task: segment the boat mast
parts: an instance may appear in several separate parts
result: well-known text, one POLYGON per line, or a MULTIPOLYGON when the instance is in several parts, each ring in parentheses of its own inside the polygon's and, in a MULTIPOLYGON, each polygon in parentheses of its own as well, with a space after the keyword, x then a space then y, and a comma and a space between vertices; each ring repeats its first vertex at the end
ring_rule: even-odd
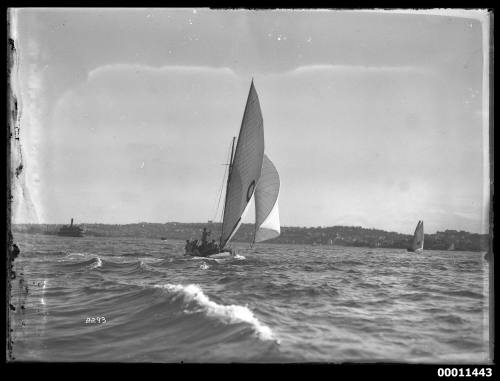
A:
MULTIPOLYGON (((227 199, 228 189, 230 179, 232 170, 232 166, 234 151, 235 137, 233 137, 231 150, 231 154, 229 163, 228 176, 226 185, 226 189, 225 200, 227 199)), ((220 249, 222 249, 221 245, 222 243, 223 229, 223 225, 225 210, 225 201, 224 203, 224 207, 222 216, 221 233, 219 244, 220 249)))

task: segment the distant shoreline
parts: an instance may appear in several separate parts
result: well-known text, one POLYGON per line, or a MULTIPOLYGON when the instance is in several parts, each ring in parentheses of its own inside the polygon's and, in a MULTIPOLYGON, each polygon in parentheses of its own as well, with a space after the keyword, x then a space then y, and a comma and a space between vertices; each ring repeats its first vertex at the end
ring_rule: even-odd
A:
MULTIPOLYGON (((369 229, 356 226, 306 227, 288 227, 281 227, 281 236, 265 242, 270 243, 311 245, 322 245, 352 247, 385 248, 395 248, 406 249, 410 243, 412 235, 386 231, 377 229, 369 229)), ((220 223, 180 223, 176 222, 160 223, 145 223, 119 224, 76 224, 84 229, 84 236, 109 237, 139 237, 157 239, 175 239, 182 240, 199 238, 201 230, 205 227, 212 231, 211 239, 216 239, 220 233, 220 223)), ((447 230, 431 234, 425 234, 425 248, 431 250, 478 251, 488 251, 490 243, 489 235, 452 230, 447 230)), ((11 224, 11 232, 35 234, 55 235, 64 224, 11 224)), ((253 242, 254 224, 242 224, 234 238, 235 242, 253 242)))

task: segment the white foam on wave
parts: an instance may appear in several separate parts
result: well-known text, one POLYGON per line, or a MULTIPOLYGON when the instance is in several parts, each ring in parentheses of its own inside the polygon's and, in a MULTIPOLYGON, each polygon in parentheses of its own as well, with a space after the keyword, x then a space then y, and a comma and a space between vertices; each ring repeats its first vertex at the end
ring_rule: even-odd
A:
POLYGON ((44 279, 42 287, 42 296, 40 300, 40 301, 42 305, 46 305, 45 298, 45 290, 47 286, 48 282, 48 280, 46 279, 44 279))
POLYGON ((97 257, 97 262, 91 265, 92 270, 93 269, 98 268, 102 266, 102 262, 100 257, 97 256, 96 259, 97 257))
POLYGON ((62 261, 66 261, 71 259, 75 257, 88 257, 89 255, 85 253, 74 253, 68 252, 65 256, 60 259, 59 262, 62 261))
POLYGON ((141 257, 137 258, 142 262, 147 263, 155 263, 160 262, 164 260, 163 258, 149 257, 141 257))
POLYGON ((236 254, 234 257, 234 259, 241 260, 245 260, 246 258, 242 255, 236 254))
POLYGON ((237 305, 221 305, 214 302, 207 297, 198 285, 194 284, 190 284, 186 286, 168 284, 166 285, 157 285, 156 287, 163 288, 184 298, 185 302, 195 302, 210 316, 215 317, 229 324, 245 322, 252 326, 258 337, 264 340, 274 340, 279 343, 271 329, 259 321, 248 307, 237 305))
POLYGON ((203 263, 207 263, 205 262, 212 263, 222 263, 225 261, 227 261, 227 258, 221 258, 203 257, 198 257, 194 256, 196 257, 191 257, 190 260, 203 260, 203 263))
POLYGON ((191 260, 205 260, 214 261, 217 259, 210 257, 204 257, 198 256, 194 256, 189 258, 191 260))
POLYGON ((80 253, 76 252, 74 253, 68 252, 66 256, 68 257, 69 256, 88 256, 88 254, 86 253, 80 253))
POLYGON ((209 265, 204 262, 200 265, 200 269, 205 270, 209 269, 210 268, 209 265))

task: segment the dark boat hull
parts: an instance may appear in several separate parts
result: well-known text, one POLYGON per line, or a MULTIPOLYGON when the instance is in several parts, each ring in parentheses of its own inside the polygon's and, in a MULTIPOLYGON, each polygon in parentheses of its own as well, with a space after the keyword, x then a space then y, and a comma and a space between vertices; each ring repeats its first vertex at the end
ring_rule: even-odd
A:
POLYGON ((57 235, 61 236, 72 237, 82 237, 83 235, 83 230, 80 226, 73 225, 73 217, 71 220, 71 224, 69 225, 62 226, 59 230, 57 234, 57 235))
POLYGON ((77 228, 71 227, 73 228, 63 227, 58 231, 57 235, 61 236, 72 237, 83 237, 83 231, 81 228, 77 228))
POLYGON ((414 250, 410 248, 407 248, 407 252, 411 252, 419 254, 423 253, 423 249, 416 249, 414 250))
POLYGON ((233 255, 233 254, 232 250, 228 249, 222 250, 222 251, 218 249, 206 249, 196 248, 191 250, 187 249, 185 251, 185 255, 187 255, 197 257, 207 257, 224 256, 228 256, 233 255))
POLYGON ((83 237, 83 234, 81 233, 59 233, 56 235, 60 236, 69 237, 83 237))

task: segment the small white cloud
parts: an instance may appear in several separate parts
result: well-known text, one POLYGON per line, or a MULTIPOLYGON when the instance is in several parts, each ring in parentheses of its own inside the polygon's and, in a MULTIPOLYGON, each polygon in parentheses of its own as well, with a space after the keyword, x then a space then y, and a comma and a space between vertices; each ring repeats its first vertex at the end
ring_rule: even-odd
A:
POLYGON ((313 64, 315 65, 300 66, 288 73, 293 74, 302 74, 321 71, 344 72, 404 72, 413 72, 428 73, 429 71, 424 68, 412 66, 374 66, 352 65, 342 65, 320 64, 313 64))
MULTIPOLYGON (((114 64, 104 65, 89 71, 87 79, 88 81, 96 79, 99 76, 114 71, 125 71, 148 72, 154 72, 158 73, 167 72, 173 72, 189 74, 200 72, 198 73, 228 74, 236 76, 236 73, 231 69, 227 67, 215 68, 217 67, 199 66, 188 66, 172 65, 156 67, 138 64, 127 64, 118 63, 114 64)), ((171 53, 170 49, 168 53, 171 53)))

